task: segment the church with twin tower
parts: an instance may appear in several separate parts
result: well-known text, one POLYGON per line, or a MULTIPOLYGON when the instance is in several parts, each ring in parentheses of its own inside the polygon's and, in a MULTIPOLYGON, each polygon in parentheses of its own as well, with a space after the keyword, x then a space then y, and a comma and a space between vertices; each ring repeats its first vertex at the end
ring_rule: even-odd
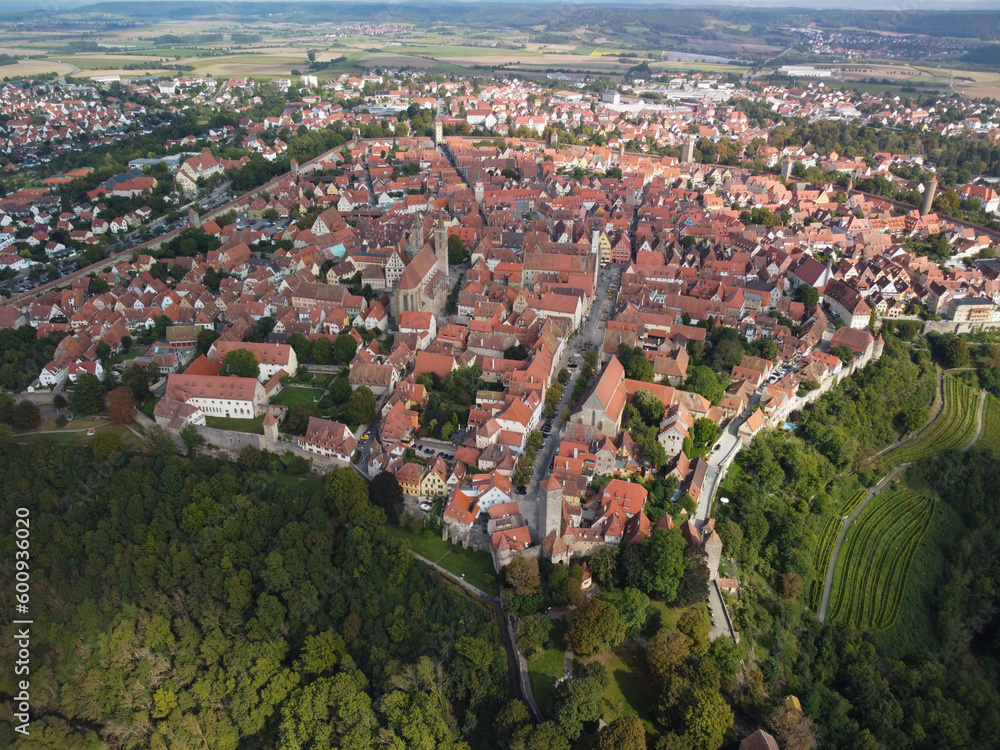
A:
POLYGON ((436 315, 443 313, 449 291, 448 235, 443 220, 439 219, 434 229, 433 246, 423 243, 423 218, 419 215, 414 222, 410 239, 411 248, 416 253, 404 270, 393 292, 392 301, 392 315, 398 321, 401 313, 407 311, 430 312, 436 315))

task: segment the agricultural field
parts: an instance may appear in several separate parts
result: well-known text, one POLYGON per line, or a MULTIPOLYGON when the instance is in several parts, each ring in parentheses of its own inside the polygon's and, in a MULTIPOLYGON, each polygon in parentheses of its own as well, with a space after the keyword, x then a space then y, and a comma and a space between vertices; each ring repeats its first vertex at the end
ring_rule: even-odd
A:
POLYGON ((843 524, 843 520, 854 513, 868 494, 868 489, 859 489, 853 494, 839 507, 829 515, 823 526, 816 549, 814 557, 814 565, 815 577, 810 587, 809 596, 809 606, 814 611, 819 611, 823 596, 823 591, 826 577, 835 544, 843 524))
POLYGON ((903 490, 876 497, 851 527, 845 541, 845 549, 839 557, 832 595, 832 603, 828 621, 845 623, 878 631, 886 630, 895 623, 905 589, 910 565, 917 547, 933 516, 934 500, 913 490, 903 490))
POLYGON ((996 455, 1000 457, 1000 400, 992 396, 987 396, 984 409, 982 430, 976 445, 981 448, 992 450, 996 455))
POLYGON ((922 459, 965 446, 974 435, 977 428, 977 415, 979 404, 979 392, 953 377, 945 377, 943 382, 944 404, 936 419, 913 438, 886 455, 886 460, 893 466, 922 459))

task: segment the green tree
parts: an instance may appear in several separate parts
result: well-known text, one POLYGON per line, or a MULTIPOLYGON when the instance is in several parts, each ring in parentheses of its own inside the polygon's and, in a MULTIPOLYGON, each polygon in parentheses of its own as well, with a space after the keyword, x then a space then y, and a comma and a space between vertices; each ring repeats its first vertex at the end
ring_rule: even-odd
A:
POLYGON ((678 630, 670 628, 661 628, 648 642, 646 652, 647 664, 653 676, 660 680, 664 680, 678 669, 690 657, 692 640, 678 630))
POLYGON ((704 690, 696 690, 686 715, 686 735, 695 747, 707 750, 719 750, 722 746, 727 731, 733 726, 733 713, 719 692, 704 690))
POLYGON ((350 334, 345 332, 338 336, 334 345, 334 354, 337 360, 344 362, 350 362, 354 357, 358 348, 358 344, 355 338, 350 334))
POLYGON ((693 436, 695 447, 707 448, 713 445, 721 437, 723 430, 717 423, 707 418, 700 418, 693 424, 693 436))
POLYGON ((100 340, 96 346, 96 353, 99 360, 106 363, 111 356, 111 349, 107 342, 100 340))
POLYGON ((552 627, 552 621, 543 614, 533 614, 522 617, 518 622, 516 631, 518 647, 529 656, 541 652, 548 642, 552 627))
POLYGON ((70 401, 71 407, 76 414, 83 415, 95 414, 103 409, 106 392, 104 385, 94 374, 83 374, 78 377, 70 401))
POLYGON ((707 653, 710 643, 710 623, 707 617, 698 609, 690 608, 683 612, 677 623, 677 629, 692 641, 692 651, 699 656, 703 656, 707 653))
POLYGON ((196 351, 198 355, 207 354, 213 344, 221 335, 213 329, 207 328, 201 328, 197 336, 196 351))
POLYGON ((359 386, 351 395, 345 405, 344 410, 345 419, 347 424, 355 427, 362 424, 367 424, 374 420, 376 415, 376 400, 372 390, 365 386, 359 386))
POLYGON ((623 589, 613 589, 605 590, 600 593, 600 598, 616 608, 624 621, 630 634, 635 634, 641 631, 645 625, 647 618, 647 609, 651 603, 648 596, 636 588, 625 588, 623 589))
POLYGON ((518 344, 506 348, 503 354, 505 359, 518 360, 522 361, 527 359, 529 355, 528 349, 522 344, 518 344))
POLYGON ((10 425, 14 428, 20 430, 32 430, 38 428, 41 424, 41 413, 37 405, 29 401, 21 401, 16 404, 11 411, 10 425))
POLYGON ((325 488, 327 497, 332 500, 340 518, 345 523, 352 522, 363 516, 366 509, 370 506, 368 486, 352 467, 341 467, 334 470, 327 475, 325 488))
POLYGON ((830 354, 839 358, 843 363, 850 363, 854 358, 854 353, 852 349, 845 345, 842 344, 837 346, 832 347, 829 351, 830 354))
POLYGON ((186 424, 180 433, 182 439, 188 452, 192 451, 196 447, 204 442, 204 439, 195 427, 190 424, 186 424))
POLYGON ((312 344, 311 357, 315 363, 324 365, 332 363, 334 359, 334 355, 333 346, 329 339, 322 335, 312 344))
POLYGON ((95 460, 102 461, 109 459, 118 453, 123 449, 123 443, 120 435, 113 430, 105 428, 97 431, 91 442, 91 447, 95 460))
POLYGON ((566 680, 559 684, 556 691, 554 712, 556 721, 571 740, 577 740, 583 732, 583 723, 595 721, 601 718, 603 711, 602 693, 603 687, 598 679, 591 677, 585 677, 566 680))
POLYGON ((710 357, 711 364, 715 370, 724 374, 728 374, 734 367, 740 364, 745 353, 745 350, 740 342, 729 338, 726 338, 719 341, 713 346, 710 357))
POLYGON ((679 583, 684 572, 685 564, 684 551, 686 544, 678 526, 670 530, 658 529, 642 543, 645 565, 642 574, 642 582, 645 590, 663 597, 665 601, 669 603, 675 600, 679 583))
POLYGON ((740 663, 745 657, 743 647, 730 638, 721 637, 712 641, 707 654, 721 674, 728 677, 735 675, 739 671, 740 663))
POLYGON ((951 336, 946 338, 940 348, 942 361, 943 366, 947 368, 956 368, 969 366, 970 358, 969 348, 965 339, 955 336, 951 336))
POLYGON ((714 404, 719 404, 725 395, 726 384, 715 373, 711 368, 701 365, 690 369, 688 377, 683 386, 684 390, 695 392, 703 396, 714 404))
POLYGON ((511 587, 518 596, 531 596, 537 592, 541 583, 538 564, 536 559, 518 556, 512 559, 503 569, 505 583, 511 587))
POLYGON ((645 726, 636 714, 629 714, 618 717, 600 731, 599 738, 599 750, 647 750, 645 726))
POLYGON ((615 607, 599 599, 591 599, 571 612, 568 631, 566 638, 567 643, 574 651, 582 656, 589 656, 603 651, 624 641, 627 634, 627 626, 615 607))
POLYGON ((219 373, 224 376, 233 375, 244 378, 249 378, 258 379, 260 372, 259 364, 253 353, 246 349, 233 349, 225 354, 222 361, 222 367, 219 373))
POLYGON ((802 303, 807 311, 812 308, 819 302, 819 295, 816 289, 807 284, 802 284, 794 290, 793 295, 794 300, 802 303))
POLYGON ((534 725, 529 709, 523 701, 516 699, 511 699, 498 713, 493 726, 498 739, 502 742, 509 743, 512 737, 520 730, 526 727, 534 725))
POLYGON ((339 405, 348 401, 353 393, 348 377, 345 375, 339 375, 331 384, 329 394, 334 403, 339 405))
POLYGON ((288 434, 297 435, 304 435, 307 429, 310 418, 319 416, 316 406, 312 404, 297 403, 289 406, 287 410, 286 416, 282 424, 282 430, 288 434))
POLYGON ((640 387, 636 392, 632 402, 632 408, 637 411, 644 423, 649 426, 658 427, 662 421, 666 408, 662 401, 650 391, 640 387))
POLYGON ((571 746, 570 741, 563 730, 556 722, 547 721, 537 725, 531 724, 523 727, 514 734, 510 744, 511 750, 570 750, 571 746))
POLYGON ((468 256, 469 251, 464 242, 458 234, 451 234, 448 238, 448 256, 449 264, 461 264, 468 256))
POLYGON ((404 511, 404 494, 394 474, 386 471, 381 471, 372 481, 369 489, 370 501, 376 506, 385 511, 387 519, 390 523, 396 523, 404 511))
POLYGON ((241 451, 237 461, 238 465, 251 471, 255 471, 261 469, 264 464, 264 457, 262 451, 256 447, 251 445, 246 445, 241 451))
POLYGON ((286 342, 295 351, 296 357, 299 362, 305 362, 309 360, 312 352, 312 342, 303 334, 299 332, 294 332, 287 337, 286 342))

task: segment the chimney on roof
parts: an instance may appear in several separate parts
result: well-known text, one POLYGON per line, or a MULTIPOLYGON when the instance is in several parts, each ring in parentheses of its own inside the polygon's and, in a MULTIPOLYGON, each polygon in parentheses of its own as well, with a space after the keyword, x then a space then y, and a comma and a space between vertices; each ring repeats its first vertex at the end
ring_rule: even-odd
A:
POLYGON ((925 188, 922 202, 919 215, 924 216, 931 212, 938 182, 933 176, 924 183, 925 188))

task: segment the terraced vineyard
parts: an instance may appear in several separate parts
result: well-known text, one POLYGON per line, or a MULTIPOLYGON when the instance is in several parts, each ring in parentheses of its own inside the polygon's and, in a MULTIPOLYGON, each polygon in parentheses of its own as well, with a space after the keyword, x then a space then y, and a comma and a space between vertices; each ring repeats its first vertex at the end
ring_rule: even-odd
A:
POLYGON ((915 551, 932 518, 934 501, 914 491, 904 490, 875 498, 851 527, 838 561, 838 571, 828 621, 848 623, 878 631, 890 627, 895 621, 905 588, 908 571, 915 551))
POLYGON ((856 492, 839 508, 829 516, 824 524, 815 553, 814 562, 815 578, 810 586, 809 599, 809 607, 815 611, 819 610, 823 595, 823 590, 827 573, 835 544, 843 523, 843 519, 850 516, 862 502, 868 491, 862 488, 856 492))
POLYGON ((912 440, 904 443, 886 455, 887 462, 895 466, 963 447, 975 435, 979 398, 979 392, 967 386, 956 378, 945 377, 943 382, 944 388, 944 404, 936 419, 912 440))
POLYGON ((976 445, 979 448, 992 449, 996 455, 1000 456, 1000 400, 992 396, 987 396, 984 410, 982 431, 976 445))

